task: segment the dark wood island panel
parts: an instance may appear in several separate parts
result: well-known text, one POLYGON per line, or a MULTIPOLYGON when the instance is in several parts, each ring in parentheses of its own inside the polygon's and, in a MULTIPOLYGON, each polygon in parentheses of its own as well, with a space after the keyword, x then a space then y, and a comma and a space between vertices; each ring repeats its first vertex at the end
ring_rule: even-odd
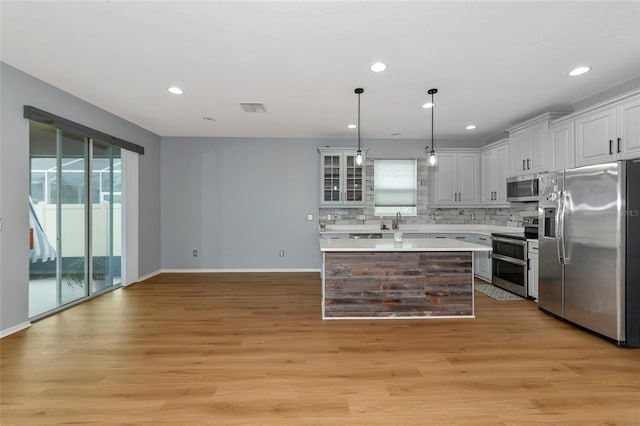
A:
POLYGON ((472 266, 473 252, 458 251, 438 252, 324 252, 324 285, 323 306, 325 318, 371 317, 473 317, 473 271, 472 266))

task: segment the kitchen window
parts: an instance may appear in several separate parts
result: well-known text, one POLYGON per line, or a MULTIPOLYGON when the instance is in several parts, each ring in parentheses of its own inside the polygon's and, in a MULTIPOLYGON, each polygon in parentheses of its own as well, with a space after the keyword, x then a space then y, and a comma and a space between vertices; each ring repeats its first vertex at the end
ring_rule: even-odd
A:
POLYGON ((379 216, 385 216, 394 215, 399 212, 404 216, 417 216, 417 159, 378 159, 374 161, 374 198, 375 204, 374 215, 379 216))

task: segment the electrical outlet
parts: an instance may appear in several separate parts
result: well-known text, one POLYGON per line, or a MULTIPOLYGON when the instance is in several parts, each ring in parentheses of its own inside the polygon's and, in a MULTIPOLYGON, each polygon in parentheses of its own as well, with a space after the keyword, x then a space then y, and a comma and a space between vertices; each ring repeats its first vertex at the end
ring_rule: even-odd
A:
POLYGON ((193 250, 192 255, 194 256, 192 257, 196 257, 198 256, 198 252, 197 250, 193 250))
POLYGON ((279 257, 284 257, 285 255, 284 249, 280 249, 279 252, 279 257))

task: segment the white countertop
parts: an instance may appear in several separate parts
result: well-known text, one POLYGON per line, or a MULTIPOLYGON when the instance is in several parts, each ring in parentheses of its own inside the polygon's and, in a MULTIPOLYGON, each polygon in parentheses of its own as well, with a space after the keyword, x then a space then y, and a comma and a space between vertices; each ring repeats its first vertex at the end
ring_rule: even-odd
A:
POLYGON ((391 239, 320 239, 320 247, 322 252, 367 252, 371 251, 382 252, 394 252, 403 251, 407 252, 448 251, 491 251, 491 247, 450 239, 410 238, 412 239, 405 239, 400 243, 396 243, 391 239))
MULTIPOLYGON (((524 232, 524 228, 518 227, 477 224, 401 224, 398 231, 405 233, 473 233, 489 235, 493 232, 512 233, 524 232)), ((393 233, 397 231, 390 229, 381 230, 379 226, 370 224, 358 225, 326 224, 326 231, 319 231, 320 234, 343 233, 393 233)))

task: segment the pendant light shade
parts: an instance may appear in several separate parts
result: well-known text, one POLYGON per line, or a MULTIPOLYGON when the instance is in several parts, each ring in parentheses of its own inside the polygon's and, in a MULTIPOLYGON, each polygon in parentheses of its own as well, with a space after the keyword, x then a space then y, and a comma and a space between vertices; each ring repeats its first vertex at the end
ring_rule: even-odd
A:
POLYGON ((356 154, 356 159, 355 159, 357 166, 361 166, 363 162, 363 158, 361 148, 361 142, 360 119, 360 95, 364 92, 364 88, 357 88, 353 91, 358 95, 358 118, 357 116, 358 148, 356 154))
POLYGON ((433 88, 428 90, 428 92, 431 96, 431 106, 432 104, 431 111, 431 148, 428 154, 428 166, 433 167, 437 166, 437 157, 435 152, 434 131, 434 108, 435 110, 434 96, 438 91, 438 89, 433 88))

